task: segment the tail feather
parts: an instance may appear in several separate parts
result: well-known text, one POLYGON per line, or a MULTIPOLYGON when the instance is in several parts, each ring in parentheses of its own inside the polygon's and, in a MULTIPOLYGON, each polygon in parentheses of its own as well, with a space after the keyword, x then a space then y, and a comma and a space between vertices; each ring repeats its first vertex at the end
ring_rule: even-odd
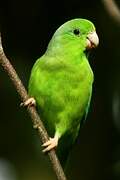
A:
POLYGON ((67 136, 63 136, 59 141, 58 148, 56 149, 56 153, 61 164, 63 168, 64 169, 65 169, 69 155, 71 149, 73 145, 73 141, 70 140, 72 139, 67 136))

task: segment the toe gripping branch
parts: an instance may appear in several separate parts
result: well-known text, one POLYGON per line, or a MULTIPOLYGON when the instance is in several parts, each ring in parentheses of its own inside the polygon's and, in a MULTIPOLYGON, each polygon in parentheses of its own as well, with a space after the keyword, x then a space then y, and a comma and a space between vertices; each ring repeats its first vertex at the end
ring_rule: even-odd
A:
POLYGON ((32 97, 29 98, 24 102, 21 103, 20 106, 25 106, 23 107, 30 106, 36 106, 36 102, 34 98, 32 97))

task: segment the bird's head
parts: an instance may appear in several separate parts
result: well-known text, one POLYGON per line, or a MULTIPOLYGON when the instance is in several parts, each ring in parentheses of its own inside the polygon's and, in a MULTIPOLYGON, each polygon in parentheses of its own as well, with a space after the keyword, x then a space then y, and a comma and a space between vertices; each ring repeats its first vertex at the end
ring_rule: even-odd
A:
POLYGON ((96 32, 94 24, 88 20, 84 19, 74 19, 65 23, 57 29, 52 38, 48 46, 48 50, 50 49, 54 49, 57 51, 62 50, 63 52, 63 49, 69 51, 71 50, 76 51, 84 51, 88 49, 91 49, 97 47, 99 43, 99 39, 96 32), (64 48, 61 48, 62 47, 64 48))

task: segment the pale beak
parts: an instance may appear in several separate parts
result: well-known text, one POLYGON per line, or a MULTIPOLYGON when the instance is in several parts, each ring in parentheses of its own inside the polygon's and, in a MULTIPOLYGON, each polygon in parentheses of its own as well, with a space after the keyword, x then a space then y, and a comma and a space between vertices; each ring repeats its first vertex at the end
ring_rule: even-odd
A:
POLYGON ((94 32, 89 33, 87 37, 87 49, 89 49, 97 47, 99 43, 99 39, 97 34, 94 30, 94 32))

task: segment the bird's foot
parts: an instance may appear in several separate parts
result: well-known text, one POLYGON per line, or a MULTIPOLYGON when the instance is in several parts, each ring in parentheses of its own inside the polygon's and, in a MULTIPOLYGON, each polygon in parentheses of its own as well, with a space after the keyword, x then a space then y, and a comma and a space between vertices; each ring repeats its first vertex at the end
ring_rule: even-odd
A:
POLYGON ((51 138, 41 146, 45 147, 45 150, 44 148, 42 152, 44 152, 44 153, 49 151, 57 147, 58 143, 58 137, 56 136, 53 138, 51 138))
POLYGON ((32 97, 30 98, 29 98, 24 102, 21 103, 20 106, 35 106, 36 104, 36 102, 34 98, 32 97))

